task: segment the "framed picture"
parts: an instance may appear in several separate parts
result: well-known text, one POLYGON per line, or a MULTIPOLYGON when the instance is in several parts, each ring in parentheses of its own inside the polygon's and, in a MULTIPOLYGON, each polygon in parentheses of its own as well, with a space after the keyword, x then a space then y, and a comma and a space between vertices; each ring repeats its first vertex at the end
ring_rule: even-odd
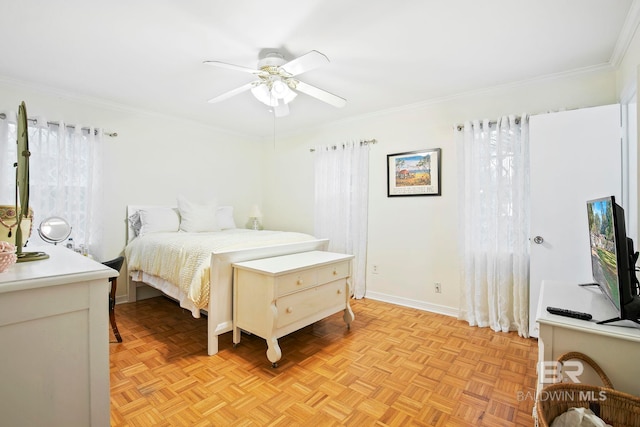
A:
POLYGON ((391 154, 387 155, 387 193, 388 197, 404 196, 437 196, 441 195, 441 148, 428 149, 403 153, 391 154))

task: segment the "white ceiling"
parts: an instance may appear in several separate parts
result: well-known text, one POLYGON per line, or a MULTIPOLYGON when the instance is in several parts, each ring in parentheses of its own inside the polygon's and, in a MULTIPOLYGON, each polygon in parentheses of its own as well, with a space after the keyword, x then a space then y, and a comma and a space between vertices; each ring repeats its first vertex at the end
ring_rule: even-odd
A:
POLYGON ((206 100, 253 80, 253 75, 203 65, 203 60, 216 60, 252 68, 268 49, 279 50, 288 60, 315 49, 326 55, 332 62, 299 76, 301 80, 348 99, 347 106, 340 110, 301 93, 290 105, 290 115, 276 120, 278 129, 285 132, 500 85, 601 66, 616 65, 636 27, 639 0, 557 0, 278 0, 269 2, 253 0, 218 1, 214 0, 1 0, 0 27, 0 80, 21 82, 115 105, 179 116, 251 136, 267 136, 273 131, 274 117, 249 91, 215 105, 206 100))

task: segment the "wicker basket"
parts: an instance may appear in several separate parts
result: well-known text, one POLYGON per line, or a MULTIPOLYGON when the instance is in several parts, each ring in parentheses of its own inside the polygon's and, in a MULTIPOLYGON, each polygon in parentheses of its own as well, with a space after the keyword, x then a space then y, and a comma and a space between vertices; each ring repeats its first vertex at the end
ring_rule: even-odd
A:
POLYGON ((561 355, 558 359, 559 363, 572 359, 578 359, 590 365, 600 377, 605 386, 596 386, 577 383, 558 383, 545 387, 538 396, 536 404, 537 424, 543 427, 549 427, 555 418, 573 407, 582 407, 591 409, 594 413, 606 422, 614 427, 640 427, 640 397, 635 396, 615 390, 610 380, 597 363, 587 356, 578 352, 571 352, 561 355))

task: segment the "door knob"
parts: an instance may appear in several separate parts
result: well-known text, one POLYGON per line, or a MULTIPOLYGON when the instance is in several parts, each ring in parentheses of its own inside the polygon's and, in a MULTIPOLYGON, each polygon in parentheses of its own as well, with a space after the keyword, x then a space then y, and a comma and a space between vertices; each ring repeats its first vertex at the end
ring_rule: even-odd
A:
POLYGON ((544 241, 543 237, 539 236, 535 236, 533 240, 534 242, 534 243, 538 244, 542 244, 544 241))

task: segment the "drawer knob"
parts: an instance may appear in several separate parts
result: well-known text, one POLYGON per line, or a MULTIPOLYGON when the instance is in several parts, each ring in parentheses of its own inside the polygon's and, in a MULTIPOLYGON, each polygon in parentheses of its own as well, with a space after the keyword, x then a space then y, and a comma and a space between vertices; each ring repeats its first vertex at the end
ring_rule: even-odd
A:
POLYGON ((338 289, 337 292, 337 294, 342 294, 342 290, 340 289, 338 289))
POLYGON ((338 274, 337 270, 334 269, 333 271, 333 275, 337 275, 338 274))
POLYGON ((293 312, 293 308, 291 307, 287 307, 286 310, 287 313, 291 313, 293 312))
POLYGON ((298 285, 302 285, 304 283, 303 279, 298 279, 296 283, 298 285))

